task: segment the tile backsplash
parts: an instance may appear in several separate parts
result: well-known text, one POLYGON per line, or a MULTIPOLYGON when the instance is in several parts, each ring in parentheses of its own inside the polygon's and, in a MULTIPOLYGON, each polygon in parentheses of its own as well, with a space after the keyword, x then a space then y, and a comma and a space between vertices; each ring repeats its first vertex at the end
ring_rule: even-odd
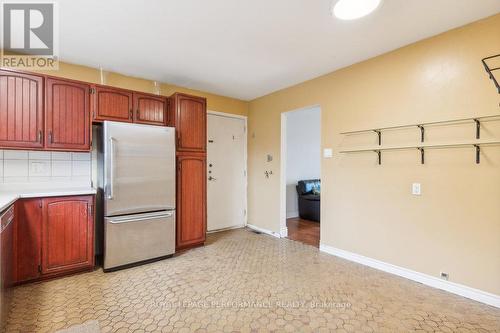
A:
POLYGON ((56 152, 38 151, 11 150, 0 150, 0 182, 5 185, 15 183, 38 183, 49 182, 54 185, 64 183, 69 183, 80 186, 90 186, 91 182, 91 153, 85 153, 56 152))

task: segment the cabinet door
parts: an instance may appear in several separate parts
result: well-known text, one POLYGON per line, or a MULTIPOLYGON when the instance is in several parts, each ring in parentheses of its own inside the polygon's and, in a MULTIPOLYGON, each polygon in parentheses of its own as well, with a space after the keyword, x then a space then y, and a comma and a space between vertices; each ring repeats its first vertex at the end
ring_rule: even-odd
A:
POLYGON ((177 181, 177 243, 176 245, 178 249, 184 248, 204 243, 206 232, 206 156, 192 156, 186 155, 184 156, 178 156, 177 170, 178 174, 177 181))
POLYGON ((47 198, 43 199, 42 259, 42 274, 49 274, 60 273, 93 267, 94 260, 93 257, 93 216, 92 212, 93 202, 93 196, 80 196, 76 197, 47 198))
POLYGON ((97 86, 95 89, 94 120, 105 120, 127 122, 133 122, 133 93, 125 90, 107 87, 97 86))
POLYGON ((15 236, 15 279, 17 283, 36 279, 40 277, 41 261, 41 236, 42 214, 42 203, 41 199, 24 199, 16 201, 15 208, 16 223, 15 236))
POLYGON ((46 108, 45 112, 46 116, 46 148, 69 150, 90 150, 90 100, 89 85, 62 80, 58 80, 50 78, 46 80, 46 108))
POLYGON ((0 70, 0 148, 43 148, 43 78, 38 76, 24 74, 0 70))
POLYGON ((182 94, 178 94, 176 101, 176 117, 175 124, 177 131, 177 151, 196 152, 206 152, 206 99, 182 94))
POLYGON ((2 292, 11 287, 14 282, 14 240, 15 222, 15 218, 8 225, 7 222, 2 223, 2 231, 0 237, 0 264, 1 268, 0 273, 1 278, 0 285, 2 292))
POLYGON ((134 122, 139 123, 157 125, 165 125, 166 123, 165 116, 166 118, 166 99, 158 96, 150 96, 152 95, 134 93, 135 114, 134 118, 134 122))

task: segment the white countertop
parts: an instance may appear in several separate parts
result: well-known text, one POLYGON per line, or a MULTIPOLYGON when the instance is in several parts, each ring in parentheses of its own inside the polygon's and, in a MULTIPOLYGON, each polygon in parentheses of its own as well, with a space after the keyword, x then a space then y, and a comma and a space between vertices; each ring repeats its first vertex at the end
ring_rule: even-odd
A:
POLYGON ((28 187, 20 186, 15 189, 8 189, 0 188, 0 212, 6 209, 18 199, 22 198, 51 197, 58 196, 83 195, 94 194, 96 193, 96 189, 89 187, 61 187, 57 188, 39 187, 28 187))

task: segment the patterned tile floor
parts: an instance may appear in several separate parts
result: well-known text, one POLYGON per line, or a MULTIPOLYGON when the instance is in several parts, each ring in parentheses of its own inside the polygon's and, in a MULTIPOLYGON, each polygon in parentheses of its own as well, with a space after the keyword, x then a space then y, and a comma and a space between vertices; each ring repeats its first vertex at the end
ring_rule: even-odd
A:
POLYGON ((317 248, 286 239, 280 240, 241 229, 210 235, 206 246, 182 253, 171 259, 122 271, 104 274, 101 270, 52 281, 18 287, 13 290, 13 304, 7 326, 7 332, 50 332, 93 320, 98 320, 102 332, 332 332, 500 332, 500 310, 457 296, 331 256, 319 252, 317 248))

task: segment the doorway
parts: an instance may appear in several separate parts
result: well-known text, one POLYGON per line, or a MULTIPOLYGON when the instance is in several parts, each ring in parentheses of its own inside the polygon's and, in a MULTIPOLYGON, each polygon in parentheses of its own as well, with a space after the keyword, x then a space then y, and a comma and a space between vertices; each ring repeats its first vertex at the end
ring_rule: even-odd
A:
POLYGON ((282 236, 286 236, 290 239, 319 247, 320 237, 321 169, 321 110, 319 106, 312 106, 306 108, 290 111, 282 114, 281 153, 281 224, 282 236))
POLYGON ((247 176, 246 171, 247 167, 246 154, 247 145, 246 132, 247 117, 209 111, 207 119, 207 135, 208 139, 207 150, 207 231, 210 232, 242 227, 246 226, 247 184, 247 176))

